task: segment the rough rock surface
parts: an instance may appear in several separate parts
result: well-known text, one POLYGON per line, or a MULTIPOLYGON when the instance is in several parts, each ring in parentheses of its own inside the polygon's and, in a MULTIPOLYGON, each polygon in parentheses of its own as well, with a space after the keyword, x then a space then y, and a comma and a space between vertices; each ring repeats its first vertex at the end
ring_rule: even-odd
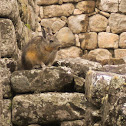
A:
POLYGON ((112 58, 112 54, 106 49, 93 49, 95 50, 91 50, 88 54, 83 56, 83 58, 93 61, 96 61, 102 63, 105 59, 109 59, 112 58))
POLYGON ((89 18, 89 27, 91 31, 98 32, 105 31, 108 23, 108 19, 105 17, 99 14, 95 15, 94 15, 89 18))
POLYGON ((16 61, 12 58, 2 58, 4 59, 0 59, 0 68, 7 68, 12 72, 14 72, 16 69, 16 65, 17 65, 16 61))
POLYGON ((44 18, 43 7, 44 6, 41 6, 39 7, 38 5, 38 15, 40 15, 40 19, 38 16, 38 20, 40 21, 42 21, 40 20, 44 18))
POLYGON ((116 58, 121 58, 126 57, 126 49, 115 49, 114 52, 116 58))
POLYGON ((81 44, 81 48, 84 49, 93 50, 91 49, 96 49, 97 47, 98 42, 97 37, 97 33, 95 32, 88 32, 90 33, 79 34, 79 39, 81 44))
POLYGON ((54 33, 60 30, 66 23, 59 18, 51 18, 47 19, 42 19, 41 21, 41 25, 47 28, 47 27, 52 29, 52 30, 54 33))
POLYGON ((68 25, 69 27, 72 31, 74 33, 86 32, 88 27, 88 16, 84 14, 80 15, 74 16, 70 16, 68 19, 68 25))
POLYGON ((37 22, 37 20, 36 7, 35 9, 36 4, 34 0, 29 0, 31 1, 27 0, 28 1, 22 0, 18 0, 18 4, 19 12, 21 19, 22 22, 28 27, 32 30, 35 31, 37 23, 36 25, 37 22))
POLYGON ((61 47, 67 47, 75 45, 75 37, 71 30, 67 27, 63 27, 65 28, 60 29, 56 36, 58 40, 61 44, 61 47))
POLYGON ((125 0, 121 0, 121 3, 119 5, 119 11, 123 12, 121 13, 126 13, 126 7, 125 9, 126 5, 126 1, 125 0))
POLYGON ((125 100, 126 102, 126 97, 125 93, 118 93, 114 91, 116 90, 113 90, 111 91, 112 95, 110 99, 110 105, 108 101, 108 107, 106 107, 105 108, 106 104, 104 105, 104 110, 105 110, 109 108, 109 112, 111 113, 106 113, 105 111, 104 115, 105 114, 103 122, 104 125, 114 125, 116 124, 122 126, 126 125, 126 105, 125 100), (117 104, 112 104, 115 103, 117 104))
POLYGON ((3 122, 2 120, 2 125, 0 126, 14 126, 12 125, 11 114, 11 108, 12 104, 11 106, 11 100, 9 99, 4 99, 3 102, 3 107, 2 111, 3 109, 2 114, 2 118, 3 122))
POLYGON ((10 78, 11 74, 9 70, 6 68, 1 68, 0 66, 0 72, 1 82, 3 90, 3 97, 6 98, 10 98, 12 95, 10 83, 10 78))
POLYGON ((65 121, 61 123, 61 126, 86 126, 86 124, 85 120, 76 120, 74 121, 65 121))
POLYGON ((108 12, 100 11, 99 12, 100 14, 108 18, 110 17, 110 14, 108 12))
POLYGON ((17 47, 16 44, 16 38, 15 31, 12 21, 8 19, 1 18, 0 21, 0 25, 1 35, 2 37, 0 39, 1 43, 1 47, 0 52, 1 50, 1 56, 4 57, 11 57, 13 56, 15 52, 17 47))
POLYGON ((98 34, 98 44, 99 48, 118 48, 119 38, 120 37, 116 34, 104 32, 102 32, 98 34))
POLYGON ((45 0, 36 0, 38 5, 47 5, 54 4, 58 3, 59 0, 47 0, 49 1, 45 0))
POLYGON ((0 17, 8 17, 12 19, 14 21, 16 21, 18 16, 19 16, 19 13, 17 1, 13 0, 9 1, 5 0, 1 0, 0 3, 0 17))
POLYGON ((23 24, 21 20, 19 20, 15 28, 16 30, 16 34, 18 43, 16 44, 18 44, 18 48, 21 49, 23 49, 28 42, 34 37, 38 35, 37 33, 33 32, 30 28, 30 26, 26 24, 26 25, 23 24))
POLYGON ((126 26, 125 28, 126 22, 126 15, 123 14, 113 13, 110 15, 109 21, 109 25, 111 29, 112 33, 118 33, 125 32, 126 30, 126 26))
POLYGON ((122 58, 108 58, 110 59, 106 59, 101 62, 102 65, 107 65, 105 64, 112 65, 118 65, 125 64, 126 63, 124 59, 122 58))
POLYGON ((125 42, 126 36, 126 15, 125 0, 9 0, 0 0, 0 76, 0 126, 116 126, 126 126, 126 46, 125 42), (20 70, 22 49, 32 38, 38 35, 42 35, 43 27, 49 27, 53 32, 53 34, 58 36, 62 46, 58 53, 58 57, 62 59, 53 64, 59 67, 44 67, 46 69, 20 70), (93 60, 100 62, 101 63, 94 62, 79 58, 75 58, 83 55, 88 56, 92 50, 97 48, 105 48, 107 49, 93 50, 97 52, 92 54, 93 60), (98 42, 100 33, 101 34, 99 44, 98 42), (104 65, 106 64, 114 64, 112 65, 104 65))
POLYGON ((88 70, 92 69, 93 70, 97 70, 101 68, 102 66, 101 67, 100 63, 94 62, 80 58, 80 57, 76 58, 71 58, 58 60, 56 64, 58 66, 66 66, 71 68, 74 72, 74 74, 85 78, 85 76, 88 71, 88 70))
POLYGON ((79 77, 75 75, 74 76, 74 88, 76 92, 84 93, 85 85, 85 79, 81 77, 79 77))
POLYGON ((78 2, 76 6, 76 8, 80 10, 81 12, 86 13, 92 13, 95 9, 95 1, 91 0, 92 1, 86 1, 78 2))
POLYGON ((98 6, 100 10, 107 12, 117 12, 118 10, 118 0, 109 0, 111 1, 107 0, 101 0, 99 1, 98 2, 98 6))
POLYGON ((74 10, 73 14, 76 15, 83 14, 81 13, 83 12, 78 9, 74 9, 74 10))
POLYGON ((123 34, 122 32, 120 36, 119 47, 124 48, 126 48, 126 32, 123 32, 123 34))
POLYGON ((74 46, 72 46, 67 48, 61 49, 58 51, 56 59, 58 60, 59 59, 74 58, 82 56, 83 52, 82 49, 79 48, 74 46))
POLYGON ((3 104, 3 90, 2 92, 3 88, 2 90, 3 87, 1 82, 2 78, 0 75, 0 109, 1 107, 0 112, 0 124, 1 126, 3 121, 2 116, 3 104))
POLYGON ((44 17, 53 17, 64 16, 68 16, 72 14, 74 10, 74 5, 70 3, 66 4, 60 5, 55 5, 45 6, 43 11, 44 15, 44 17))
POLYGON ((108 72, 120 74, 124 75, 122 74, 126 75, 126 64, 121 64, 123 65, 106 65, 102 67, 100 71, 108 72))
POLYGON ((18 93, 36 92, 40 92, 55 91, 65 91, 65 89, 68 85, 68 87, 72 86, 73 78, 73 77, 69 71, 65 71, 64 69, 60 68, 50 67, 52 68, 46 68, 44 71, 40 70, 23 71, 16 71, 12 74, 11 79, 11 84, 14 91, 18 93))
POLYGON ((123 85, 125 82, 125 78, 126 80, 125 76, 112 73, 100 72, 93 71, 89 71, 87 74, 85 82, 85 92, 88 99, 91 103, 97 106, 97 105, 102 103, 103 96, 104 98, 108 93, 110 89, 111 86, 114 86, 112 82, 113 81, 120 81, 120 83, 116 83, 115 86, 116 87, 111 87, 117 89, 122 87, 125 85, 123 85))
MULTIPOLYGON (((11 19, 14 24, 14 27, 15 27, 15 33, 16 33, 16 37, 18 42, 18 47, 21 49, 22 48, 22 42, 24 46, 24 42, 26 44, 31 39, 31 33, 32 33, 30 29, 34 29, 35 30, 34 28, 35 28, 36 24, 33 23, 32 22, 34 22, 34 20, 36 20, 36 16, 33 16, 36 13, 32 11, 28 11, 27 9, 28 9, 26 3, 29 3, 30 9, 32 9, 36 7, 33 5, 33 3, 36 4, 33 2, 33 0, 29 1, 18 0, 18 1, 17 0, 16 1, 15 0, 7 1, 7 0, 2 0, 0 1, 0 17, 5 18, 7 20, 7 17, 8 19, 11 19), (27 21, 29 20, 29 22, 26 23, 26 22, 23 22, 25 19, 28 19, 27 21), (23 20, 23 14, 25 15, 26 17, 24 17, 24 18, 26 18, 23 20), (32 20, 29 20, 30 17, 31 17, 32 14, 32 20), (31 25, 31 23, 35 25, 31 25), (23 5, 24 5, 24 8, 23 8, 23 5), (34 28, 31 27, 34 26, 34 28), (18 4, 19 2, 20 4, 18 4), (19 12, 19 10, 21 11, 19 12), (33 7, 34 6, 34 7, 33 7), (23 14, 22 14, 23 13, 23 14), (33 14, 34 13, 34 14, 33 14), (35 18, 35 19, 34 19, 35 18), (30 24, 30 25, 29 24, 30 24)), ((14 31, 11 31, 10 33, 14 31)), ((8 34, 9 34, 9 31, 8 34)), ((16 47, 16 44, 15 44, 16 47)), ((35 9, 34 10, 35 11, 35 9)), ((10 27, 11 28, 11 27, 10 27)))
POLYGON ((25 95, 20 96, 16 96, 13 98, 12 105, 13 106, 12 111, 12 117, 13 123, 18 125, 21 126, 27 123, 28 124, 37 123, 41 124, 42 123, 50 123, 54 121, 64 121, 71 120, 80 119, 84 118, 85 109, 85 104, 86 100, 84 94, 78 93, 43 93, 43 94, 25 95))

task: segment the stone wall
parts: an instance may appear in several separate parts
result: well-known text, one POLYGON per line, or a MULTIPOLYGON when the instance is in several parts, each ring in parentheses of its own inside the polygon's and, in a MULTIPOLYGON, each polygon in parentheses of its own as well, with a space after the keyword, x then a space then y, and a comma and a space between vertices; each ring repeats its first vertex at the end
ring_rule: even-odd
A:
POLYGON ((37 25, 37 11, 36 4, 35 0, 0 0, 0 126, 11 126, 13 125, 11 119, 12 114, 11 113, 12 105, 11 101, 14 95, 11 88, 10 81, 11 73, 13 72, 19 68, 21 64, 20 62, 21 57, 22 49, 28 42, 30 39, 38 34, 36 31, 37 25))
MULTIPOLYGON (((83 55, 82 51, 84 51, 84 54, 89 52, 89 54, 91 50, 98 51, 94 49, 99 48, 109 50, 109 51, 112 55, 113 58, 118 58, 116 59, 124 58, 126 55, 126 11, 125 7, 126 3, 125 0, 109 0, 111 1, 105 0, 49 0, 37 0, 37 2, 39 10, 38 16, 39 20, 39 25, 45 27, 50 27, 57 37, 60 42, 65 49, 60 50, 58 54, 58 58, 64 58, 81 56, 83 55), (76 55, 72 55, 75 51, 76 55)), ((100 60, 106 59, 109 57, 105 57, 101 54, 102 59, 100 60)), ((100 50, 100 53, 104 53, 104 51, 100 50)), ((38 30, 39 31, 41 32, 40 26, 38 30)), ((98 61, 97 59, 96 57, 96 61, 98 61)))
POLYGON ((126 65, 122 58, 125 59, 126 53, 126 7, 125 9, 126 4, 125 0, 45 0, 1 0, 0 3, 0 126, 102 126, 122 126, 126 125, 126 69, 126 65), (63 47, 58 51, 57 60, 53 67, 48 67, 44 70, 39 69, 27 70, 19 70, 21 66, 21 55, 23 47, 34 37, 38 35, 42 35, 42 31, 43 27, 50 27, 63 47), (103 65, 107 63, 112 64, 119 64, 117 65, 103 65), (91 62, 85 59, 93 60, 91 62), (76 58, 80 56, 83 58, 76 58), (97 61, 101 63, 93 62, 97 61))

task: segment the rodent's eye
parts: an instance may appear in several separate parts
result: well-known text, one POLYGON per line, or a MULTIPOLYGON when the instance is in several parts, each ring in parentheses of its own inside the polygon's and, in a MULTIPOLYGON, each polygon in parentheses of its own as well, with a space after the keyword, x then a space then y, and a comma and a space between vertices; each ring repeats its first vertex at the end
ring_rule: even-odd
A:
POLYGON ((50 43, 54 42, 52 41, 54 40, 50 40, 50 43))
POLYGON ((62 47, 58 47, 58 52, 61 48, 62 47))

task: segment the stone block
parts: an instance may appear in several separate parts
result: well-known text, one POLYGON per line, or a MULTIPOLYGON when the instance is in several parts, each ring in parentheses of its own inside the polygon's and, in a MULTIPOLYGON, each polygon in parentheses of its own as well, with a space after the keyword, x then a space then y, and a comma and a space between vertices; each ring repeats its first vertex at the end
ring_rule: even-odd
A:
POLYGON ((121 13, 126 13, 126 1, 125 0, 121 0, 121 3, 119 5, 119 11, 123 12, 121 13))
POLYGON ((116 58, 121 58, 126 57, 126 49, 115 49, 114 52, 116 58))
POLYGON ((126 24, 126 15, 123 14, 113 13, 110 15, 109 21, 109 25, 111 29, 112 33, 119 33, 126 32, 126 26, 125 28, 126 24))
MULTIPOLYGON (((107 125, 111 125, 111 126, 116 124, 122 126, 126 125, 126 105, 125 100, 126 102, 126 96, 124 92, 123 93, 113 94, 113 95, 110 99, 110 103, 108 102, 108 106, 107 104, 106 106, 108 98, 105 102, 105 100, 103 110, 104 112, 103 111, 104 117, 101 119, 103 120, 103 124, 107 125), (105 103, 106 102, 106 104, 105 105, 105 103)), ((114 90, 113 91, 114 93, 114 90)))
POLYGON ((102 68, 101 64, 96 62, 94 62, 80 58, 81 57, 76 57, 78 58, 70 58, 58 60, 56 63, 57 66, 63 66, 71 68, 74 72, 74 74, 80 77, 81 77, 85 78, 86 74, 90 69, 93 70, 100 70, 98 69, 102 68))
POLYGON ((125 64, 125 60, 121 58, 109 58, 111 59, 106 59, 101 62, 102 64, 103 65, 107 65, 105 64, 112 65, 116 65, 125 64))
POLYGON ((91 0, 92 1, 86 1, 78 2, 76 6, 76 8, 83 12, 84 13, 90 13, 94 12, 95 8, 95 1, 91 0))
POLYGON ((9 58, 13 56, 14 56, 14 54, 16 50, 17 46, 16 47, 17 42, 16 44, 16 38, 14 26, 11 20, 2 18, 0 20, 0 24, 1 38, 0 37, 1 45, 1 49, 0 47, 1 51, 0 49, 1 53, 1 57, 9 57, 9 58))
POLYGON ((41 26, 45 26, 44 27, 52 29, 53 32, 55 33, 61 29, 62 28, 63 28, 66 23, 65 21, 64 21, 59 18, 51 18, 47 19, 42 19, 41 22, 41 26))
POLYGON ((74 5, 70 3, 66 4, 60 5, 55 5, 45 6, 43 11, 44 15, 45 18, 50 17, 54 17, 65 16, 69 16, 73 13, 74 9, 74 5))
POLYGON ((77 34, 75 34, 75 38, 76 44, 74 44, 78 47, 80 47, 79 35, 77 34))
POLYGON ((17 21, 17 17, 19 17, 19 13, 17 1, 14 0, 10 1, 5 0, 1 0, 0 3, 0 17, 7 17, 13 20, 13 21, 17 21))
POLYGON ((72 46, 67 48, 61 49, 57 52, 57 57, 56 58, 57 60, 62 59, 70 58, 74 58, 82 56, 83 52, 82 49, 79 48, 74 46, 72 46))
POLYGON ((87 59, 92 61, 96 61, 102 64, 104 61, 104 60, 112 58, 112 54, 106 49, 98 49, 100 48, 92 50, 88 53, 87 58, 87 59))
POLYGON ((69 87, 72 86, 73 77, 72 77, 71 73, 69 73, 61 68, 60 68, 50 67, 52 68, 47 68, 43 71, 39 70, 33 70, 25 71, 27 70, 21 71, 17 71, 13 72, 12 76, 11 77, 11 81, 12 89, 17 93, 23 93, 36 92, 59 91, 64 91, 67 86, 69 87))
POLYGON ((11 113, 11 110, 12 104, 10 99, 4 99, 3 102, 3 106, 2 119, 2 125, 0 126, 13 126, 12 124, 11 115, 12 117, 11 113))
POLYGON ((74 33, 87 32, 88 24, 88 16, 84 14, 81 15, 74 16, 70 16, 68 19, 68 26, 72 31, 74 33))
POLYGON ((67 27, 62 27, 64 28, 60 29, 56 36, 56 37, 61 44, 61 47, 67 47, 75 45, 75 37, 71 30, 67 27))
POLYGON ((120 37, 116 34, 104 32, 102 32, 98 34, 98 44, 99 48, 118 48, 119 38, 120 37))
MULTIPOLYGON (((41 8, 39 9, 39 13, 38 16, 40 13, 40 18, 43 19, 44 18, 43 7, 42 6, 38 8, 41 8)), ((41 20, 40 19, 40 21, 41 21, 41 20)))
POLYGON ((13 98, 12 105, 12 117, 13 123, 19 126, 31 124, 35 123, 44 124, 48 123, 65 121, 70 120, 78 120, 83 118, 84 117, 85 109, 86 109, 85 105, 86 99, 85 100, 85 95, 81 93, 42 93, 40 94, 36 94, 24 95, 16 96, 13 98))
POLYGON ((10 78, 11 74, 9 70, 10 69, 5 68, 1 68, 0 66, 0 74, 1 80, 3 91, 3 97, 6 98, 11 98, 12 95, 10 83, 10 78))
POLYGON ((83 13, 83 12, 78 9, 74 9, 73 15, 74 14, 75 15, 79 15, 83 13))
POLYGON ((120 34, 120 38, 119 45, 120 48, 126 48, 126 32, 124 32, 120 34))
MULTIPOLYGON (((86 76, 85 83, 85 93, 88 101, 92 104, 96 106, 100 106, 102 105, 104 100, 108 100, 108 98, 113 97, 113 102, 111 101, 112 99, 108 102, 114 103, 112 104, 115 104, 116 99, 117 101, 117 96, 115 96, 115 99, 113 94, 115 94, 120 93, 120 92, 125 90, 124 85, 125 81, 126 77, 125 75, 120 75, 108 72, 93 71, 89 71, 86 76), (109 93, 109 97, 108 95, 109 93)), ((103 111, 105 112, 104 109, 103 111)))
POLYGON ((110 14, 108 12, 100 11, 99 12, 100 14, 108 18, 110 17, 110 14))
POLYGON ((75 83, 74 88, 76 92, 84 93, 85 85, 85 79, 81 77, 75 76, 74 77, 74 85, 75 83))
POLYGON ((95 32, 88 32, 90 33, 79 34, 79 39, 81 44, 81 48, 84 49, 93 50, 91 49, 96 49, 98 44, 98 39, 97 41, 98 37, 97 39, 97 33, 95 32))
POLYGON ((103 31, 105 31, 108 23, 108 19, 105 17, 99 14, 95 14, 97 15, 93 15, 93 16, 89 18, 89 27, 90 31, 98 32, 103 31))
POLYGON ((118 0, 101 0, 99 1, 98 2, 98 6, 100 10, 107 12, 118 12, 118 0))
POLYGON ((56 4, 60 1, 58 0, 36 0, 37 4, 40 6, 41 5, 45 5, 56 4))
POLYGON ((126 74, 126 64, 123 64, 119 65, 104 65, 101 69, 100 71, 107 72, 115 73, 119 74, 124 75, 126 74))
POLYGON ((126 99, 126 95, 125 94, 126 90, 125 86, 126 80, 126 76, 121 76, 115 75, 111 80, 110 85, 108 89, 108 94, 106 94, 106 95, 102 100, 102 102, 103 106, 101 108, 103 117, 102 115, 102 121, 104 125, 112 125, 116 124, 122 126, 126 124, 126 112, 125 114, 126 108, 125 103, 126 99))
POLYGON ((36 8, 35 10, 36 6, 36 3, 32 0, 25 0, 27 1, 23 0, 18 0, 18 6, 20 14, 21 21, 30 29, 34 31, 36 30, 37 17, 36 8))

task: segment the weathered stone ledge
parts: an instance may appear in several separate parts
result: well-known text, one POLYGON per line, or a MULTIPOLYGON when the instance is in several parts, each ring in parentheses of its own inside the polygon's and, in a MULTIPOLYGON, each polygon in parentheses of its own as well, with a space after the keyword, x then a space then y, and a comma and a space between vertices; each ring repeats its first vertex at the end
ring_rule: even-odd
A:
POLYGON ((56 65, 59 66, 63 66, 70 67, 74 72, 74 74, 85 78, 86 74, 89 70, 98 70, 103 67, 102 66, 100 63, 94 62, 80 58, 81 57, 78 57, 76 58, 62 59, 57 61, 56 65))
POLYGON ((115 95, 118 93, 122 92, 120 91, 124 92, 125 90, 126 76, 108 72, 94 71, 88 71, 87 76, 86 74, 85 85, 85 92, 86 96, 90 103, 95 104, 93 105, 99 106, 100 103, 101 105, 103 101, 102 101, 105 96, 106 98, 106 95, 112 95, 112 93, 115 93, 115 95))
POLYGON ((55 67, 49 67, 51 68, 47 68, 43 71, 44 70, 32 70, 16 71, 12 74, 11 78, 11 82, 12 88, 16 93, 21 93, 36 92, 40 92, 57 91, 65 91, 65 89, 68 85, 68 87, 72 86, 73 82, 73 77, 71 72, 69 71, 65 71, 64 69, 55 67))
POLYGON ((43 123, 58 122, 70 120, 74 120, 83 119, 86 107, 85 104, 86 100, 84 94, 78 93, 42 93, 42 94, 24 95, 16 96, 13 98, 12 105, 12 117, 13 123, 20 126, 25 125, 36 123, 41 124, 43 123))

